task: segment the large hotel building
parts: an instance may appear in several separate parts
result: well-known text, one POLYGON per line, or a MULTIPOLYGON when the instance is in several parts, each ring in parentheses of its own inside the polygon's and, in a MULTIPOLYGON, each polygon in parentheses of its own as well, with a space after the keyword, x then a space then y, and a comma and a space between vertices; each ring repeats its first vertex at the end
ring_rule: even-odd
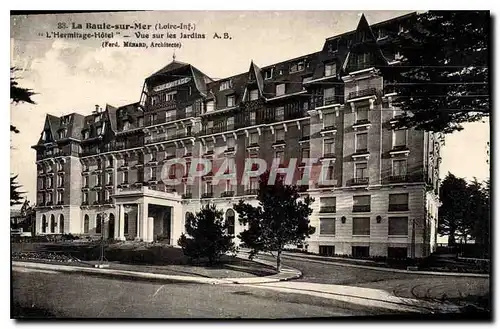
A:
POLYGON ((213 184, 213 171, 196 178, 193 185, 188 184, 185 166, 173 166, 169 173, 162 172, 166 160, 182 158, 188 163, 196 158, 210 159, 215 169, 229 157, 233 157, 240 177, 247 157, 264 158, 270 165, 276 157, 284 167, 292 157, 298 160, 293 180, 300 180, 304 167, 303 158, 318 158, 318 165, 328 162, 329 185, 314 180, 300 190, 315 198, 310 222, 317 229, 301 248, 324 255, 343 254, 356 256, 425 257, 436 247, 441 136, 435 133, 413 130, 393 130, 393 121, 401 112, 392 105, 391 78, 380 73, 398 62, 398 54, 393 51, 399 35, 410 25, 415 15, 411 14, 370 26, 362 15, 356 30, 326 39, 323 50, 261 68, 252 62, 247 72, 215 81, 190 64, 173 61, 146 79, 139 102, 119 107, 97 107, 89 116, 75 113, 59 117, 48 114, 39 141, 35 146, 37 163, 37 195, 36 234, 58 234, 65 233, 100 236, 123 240, 161 241, 175 246, 184 228, 186 215, 197 211, 206 203, 215 203, 233 225, 230 229, 236 237, 243 229, 232 206, 241 199, 256 203, 257 179, 234 186, 225 181, 213 184), (164 177, 180 179, 174 187, 164 183, 164 177))

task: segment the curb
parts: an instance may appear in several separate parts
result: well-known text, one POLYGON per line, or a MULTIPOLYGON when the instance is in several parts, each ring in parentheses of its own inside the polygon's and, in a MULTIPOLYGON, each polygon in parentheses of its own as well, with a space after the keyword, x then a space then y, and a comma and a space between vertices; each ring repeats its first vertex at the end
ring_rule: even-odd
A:
POLYGON ((313 259, 306 257, 294 256, 296 255, 283 254, 283 257, 292 259, 318 263, 323 264, 329 264, 337 266, 341 266, 359 268, 373 270, 383 271, 387 272, 400 273, 422 275, 448 276, 457 277, 470 277, 489 278, 491 274, 475 273, 446 272, 422 271, 414 271, 398 269, 372 266, 346 263, 332 261, 328 261, 320 259, 313 259))
POLYGON ((32 262, 12 261, 12 269, 17 268, 27 268, 43 270, 50 270, 63 272, 112 277, 129 278, 146 280, 165 281, 172 283, 176 282, 183 283, 220 284, 251 284, 270 283, 282 281, 286 281, 300 277, 301 271, 295 271, 291 272, 287 270, 281 272, 270 276, 262 277, 238 278, 225 278, 221 279, 187 276, 169 275, 152 273, 121 270, 106 268, 89 268, 77 266, 53 264, 49 264, 32 262))

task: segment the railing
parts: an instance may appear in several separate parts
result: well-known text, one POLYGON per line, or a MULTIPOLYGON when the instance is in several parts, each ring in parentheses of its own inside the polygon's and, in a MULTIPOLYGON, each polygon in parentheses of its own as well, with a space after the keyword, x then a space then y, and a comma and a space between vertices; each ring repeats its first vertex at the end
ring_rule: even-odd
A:
POLYGON ((328 131, 337 130, 337 127, 334 125, 330 125, 325 127, 321 130, 324 131, 328 131))
POLYGON ((192 197, 192 193, 185 193, 181 195, 182 199, 191 199, 192 197))
POLYGON ((330 96, 326 97, 323 95, 314 95, 316 96, 312 96, 312 98, 310 102, 310 107, 313 109, 334 104, 342 104, 343 102, 343 97, 342 95, 330 96))
POLYGON ((357 149, 354 154, 355 155, 361 154, 365 154, 370 153, 367 151, 369 150, 365 148, 363 149, 357 149))
POLYGON ((370 205, 353 205, 352 213, 353 212, 370 212, 371 208, 370 205))
POLYGON ((225 191, 221 193, 221 197, 233 197, 235 195, 235 191, 225 191))
POLYGON ((207 192, 209 193, 203 193, 201 196, 201 198, 211 198, 213 197, 213 193, 211 192, 207 192))
POLYGON ((365 177, 361 178, 354 178, 350 180, 350 184, 351 186, 358 185, 368 185, 369 183, 369 178, 365 177))
POLYGON ((368 124, 371 122, 367 119, 363 119, 361 120, 356 120, 354 125, 361 125, 368 124))
POLYGON ((407 182, 409 177, 406 175, 392 175, 394 176, 389 176, 388 180, 393 183, 402 182, 407 182))
POLYGON ((353 91, 349 93, 347 99, 350 100, 352 99, 364 97, 376 95, 377 93, 377 89, 375 88, 368 88, 366 89, 365 89, 357 91, 353 91))
POLYGON ((320 206, 320 213, 335 213, 336 211, 336 206, 320 206))
POLYGON ((257 195, 258 193, 258 189, 248 189, 244 191, 244 194, 247 195, 257 195))

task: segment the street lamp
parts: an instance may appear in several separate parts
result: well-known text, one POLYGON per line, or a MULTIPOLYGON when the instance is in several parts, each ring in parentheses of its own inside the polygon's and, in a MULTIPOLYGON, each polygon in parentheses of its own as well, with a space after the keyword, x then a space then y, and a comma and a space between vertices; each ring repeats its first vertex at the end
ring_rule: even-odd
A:
POLYGON ((109 267, 109 264, 107 264, 107 260, 104 255, 104 225, 105 219, 107 215, 104 211, 100 215, 101 238, 100 245, 100 255, 99 262, 97 266, 99 268, 109 267))

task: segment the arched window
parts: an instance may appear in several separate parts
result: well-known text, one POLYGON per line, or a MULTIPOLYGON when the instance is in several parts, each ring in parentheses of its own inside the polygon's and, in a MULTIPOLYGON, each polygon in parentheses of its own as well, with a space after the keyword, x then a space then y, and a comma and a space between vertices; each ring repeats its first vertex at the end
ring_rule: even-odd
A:
POLYGON ((101 216, 99 213, 96 217, 96 234, 101 234, 102 230, 102 223, 101 216))
POLYGON ((226 213, 226 219, 228 234, 233 235, 235 234, 235 215, 234 210, 230 209, 228 209, 226 213))
POLYGON ((125 213, 124 216, 124 235, 128 235, 129 229, 129 218, 128 213, 125 213))
POLYGON ((114 238, 115 228, 115 217, 113 213, 112 212, 109 216, 108 227, 108 234, 107 234, 109 239, 113 239, 114 238))
POLYGON ((55 217, 52 213, 50 223, 50 233, 55 233, 55 229, 57 225, 55 218, 55 217))
POLYGON ((89 216, 86 214, 84 217, 84 233, 89 233, 89 229, 90 223, 89 216))
POLYGON ((64 234, 64 217, 62 213, 59 217, 59 232, 62 234, 64 234))
POLYGON ((46 233, 47 221, 46 216, 44 215, 42 215, 42 224, 41 231, 42 233, 46 233))

